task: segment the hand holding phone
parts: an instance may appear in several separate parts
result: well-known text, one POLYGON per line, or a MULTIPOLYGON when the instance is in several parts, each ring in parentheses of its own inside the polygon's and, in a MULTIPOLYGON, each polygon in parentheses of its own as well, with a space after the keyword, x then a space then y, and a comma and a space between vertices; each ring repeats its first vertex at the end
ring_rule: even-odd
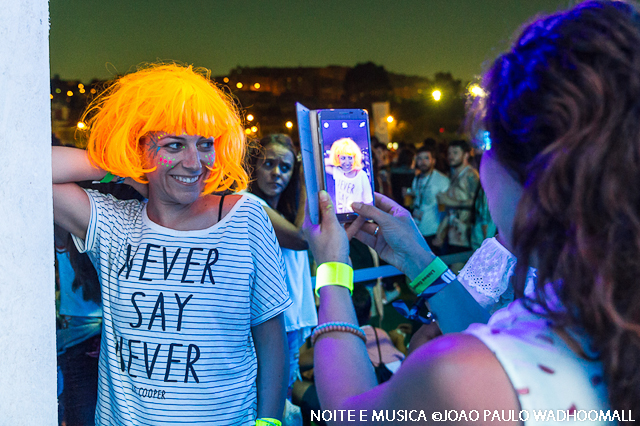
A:
POLYGON ((297 103, 299 129, 307 189, 312 223, 318 223, 317 204, 313 205, 311 200, 315 198, 319 190, 325 189, 332 199, 339 221, 343 223, 353 221, 357 216, 350 205, 354 202, 373 204, 372 163, 368 113, 363 109, 322 110, 310 111, 297 103))

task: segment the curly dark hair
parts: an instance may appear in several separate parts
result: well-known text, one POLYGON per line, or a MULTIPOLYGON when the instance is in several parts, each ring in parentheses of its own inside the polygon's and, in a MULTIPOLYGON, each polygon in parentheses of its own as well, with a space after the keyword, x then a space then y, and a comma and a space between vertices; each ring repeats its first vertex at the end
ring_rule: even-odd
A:
POLYGON ((277 144, 282 146, 289 150, 294 155, 294 162, 291 179, 279 198, 278 204, 276 210, 282 214, 290 222, 295 222, 300 196, 300 191, 301 187, 300 180, 300 172, 301 162, 298 155, 298 151, 290 137, 284 134, 272 134, 251 143, 249 163, 251 179, 248 191, 264 199, 265 195, 260 189, 256 182, 255 173, 259 159, 264 158, 264 152, 267 147, 272 144, 277 144))
POLYGON ((484 83, 487 94, 479 121, 490 133, 495 157, 525 186, 514 223, 514 249, 518 260, 516 290, 521 293, 525 283, 527 264, 533 260, 538 269, 538 281, 534 300, 525 300, 526 306, 540 305, 555 327, 560 329, 578 327, 588 332, 604 366, 610 401, 613 409, 631 410, 633 419, 638 417, 640 402, 640 285, 640 192, 633 186, 640 181, 640 18, 635 6, 623 1, 587 1, 569 10, 539 19, 525 27, 512 49, 498 58, 485 76, 484 83), (564 306, 565 310, 554 309, 544 296, 551 288, 564 306))

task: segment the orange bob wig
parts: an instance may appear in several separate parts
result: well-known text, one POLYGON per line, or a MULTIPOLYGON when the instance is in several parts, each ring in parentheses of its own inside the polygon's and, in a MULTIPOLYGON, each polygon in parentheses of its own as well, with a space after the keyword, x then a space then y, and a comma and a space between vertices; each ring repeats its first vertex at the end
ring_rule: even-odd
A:
POLYGON ((220 90, 209 78, 209 70, 174 64, 153 64, 134 73, 123 76, 113 83, 91 103, 83 117, 88 124, 90 132, 87 149, 90 160, 96 165, 118 176, 129 177, 146 184, 145 174, 154 170, 144 168, 144 147, 141 138, 152 132, 195 135, 206 137, 213 137, 216 156, 204 189, 203 194, 226 190, 238 191, 246 189, 249 178, 243 166, 245 159, 246 141, 238 112, 231 98, 220 90))

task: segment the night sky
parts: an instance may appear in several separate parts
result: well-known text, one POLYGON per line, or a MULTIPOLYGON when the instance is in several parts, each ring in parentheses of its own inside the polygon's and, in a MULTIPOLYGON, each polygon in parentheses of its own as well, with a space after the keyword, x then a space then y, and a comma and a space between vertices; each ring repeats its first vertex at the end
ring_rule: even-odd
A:
POLYGON ((251 1, 210 0, 50 0, 51 30, 50 37, 51 75, 88 82, 93 78, 105 78, 132 70, 140 63, 161 60, 175 60, 211 69, 214 76, 224 75, 236 66, 299 66, 354 65, 361 62, 373 61, 391 72, 429 77, 440 71, 450 72, 457 78, 469 80, 483 71, 486 63, 507 47, 515 30, 524 22, 541 12, 552 12, 572 4, 572 0, 349 0, 297 1, 275 0, 251 1))

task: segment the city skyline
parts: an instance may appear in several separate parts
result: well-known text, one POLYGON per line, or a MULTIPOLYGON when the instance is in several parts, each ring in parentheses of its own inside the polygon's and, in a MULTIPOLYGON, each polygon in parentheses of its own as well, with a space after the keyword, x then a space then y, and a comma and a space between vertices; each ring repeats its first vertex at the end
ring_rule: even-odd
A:
POLYGON ((176 2, 169 0, 110 1, 52 0, 50 4, 51 23, 50 42, 51 76, 58 75, 61 79, 87 82, 94 78, 103 79, 134 70, 138 64, 160 60, 174 60, 212 69, 212 75, 224 75, 235 67, 321 67, 329 65, 353 66, 359 63, 371 61, 394 73, 431 77, 437 72, 450 72, 457 78, 468 80, 483 72, 486 63, 508 47, 515 29, 538 13, 552 12, 573 3, 566 0, 530 0, 526 2, 510 0, 430 0, 405 0, 391 5, 380 0, 343 2, 330 0, 319 5, 281 0, 239 4, 229 0, 176 2))

